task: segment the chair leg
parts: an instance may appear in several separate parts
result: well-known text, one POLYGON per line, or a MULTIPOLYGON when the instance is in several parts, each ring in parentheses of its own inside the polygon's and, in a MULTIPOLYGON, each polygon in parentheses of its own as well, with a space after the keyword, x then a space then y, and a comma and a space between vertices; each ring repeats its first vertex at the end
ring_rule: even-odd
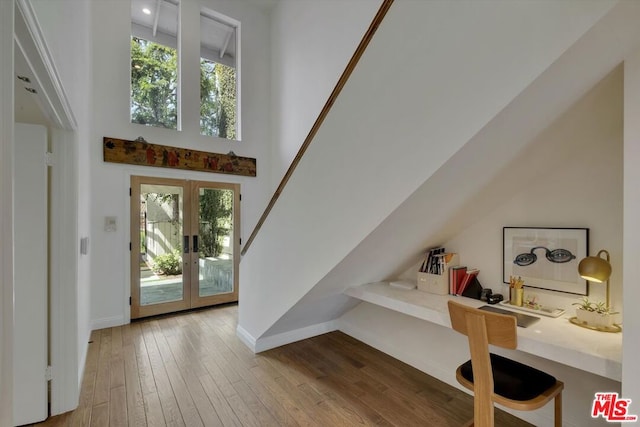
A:
POLYGON ((481 395, 476 394, 474 397, 474 426, 479 427, 494 427, 495 423, 494 418, 495 414, 493 402, 492 401, 490 395, 481 395))
POLYGON ((554 400, 554 408, 555 406, 554 415, 554 426, 557 427, 561 427, 562 425, 562 392, 561 392, 556 395, 556 396, 554 400))

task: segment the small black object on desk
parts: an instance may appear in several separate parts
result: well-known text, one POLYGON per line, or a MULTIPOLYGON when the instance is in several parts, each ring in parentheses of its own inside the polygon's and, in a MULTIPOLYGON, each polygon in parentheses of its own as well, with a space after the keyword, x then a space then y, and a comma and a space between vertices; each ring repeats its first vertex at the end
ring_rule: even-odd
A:
POLYGON ((504 299, 502 294, 492 294, 488 296, 487 301, 488 304, 496 304, 504 299))
POLYGON ((480 283, 477 279, 477 277, 474 277, 471 282, 463 292, 462 291, 462 296, 466 297, 480 300, 482 296, 483 289, 480 283))

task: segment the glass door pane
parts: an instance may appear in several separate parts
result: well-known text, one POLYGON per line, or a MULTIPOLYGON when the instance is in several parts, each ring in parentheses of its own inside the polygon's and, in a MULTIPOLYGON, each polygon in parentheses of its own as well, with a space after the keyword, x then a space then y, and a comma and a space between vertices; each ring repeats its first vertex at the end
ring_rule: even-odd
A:
POLYGON ((142 184, 140 196, 140 285, 140 306, 184 300, 184 295, 182 269, 183 205, 183 187, 148 184, 142 184))
POLYGON ((233 253, 233 217, 234 191, 229 189, 199 188, 199 239, 200 237, 198 272, 198 296, 203 297, 225 293, 233 292, 234 288, 233 253))
POLYGON ((141 177, 132 177, 131 210, 131 250, 132 272, 131 317, 136 318, 172 312, 189 308, 190 297, 189 276, 189 244, 185 246, 188 230, 188 207, 190 195, 183 181, 177 180, 141 177))
POLYGON ((192 254, 194 258, 192 276, 196 282, 192 290, 192 306, 197 307, 227 302, 238 301, 238 283, 237 272, 239 264, 238 234, 239 214, 239 186, 236 184, 197 182, 192 194, 193 201, 198 204, 192 218, 192 233, 196 235, 198 243, 192 254))

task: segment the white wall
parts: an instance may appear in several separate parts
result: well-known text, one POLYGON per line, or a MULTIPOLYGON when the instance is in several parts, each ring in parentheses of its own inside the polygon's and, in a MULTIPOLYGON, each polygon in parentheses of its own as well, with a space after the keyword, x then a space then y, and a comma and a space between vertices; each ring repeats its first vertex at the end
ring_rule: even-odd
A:
POLYGON ((640 252, 640 193, 638 186, 640 182, 640 170, 637 166, 640 159, 640 123, 637 119, 640 115, 640 50, 636 50, 627 57, 624 66, 624 204, 623 213, 624 235, 624 255, 623 262, 624 290, 623 294, 625 303, 624 324, 622 387, 623 397, 634 400, 631 408, 632 414, 640 415, 640 366, 636 363, 640 338, 640 312, 637 308, 637 303, 640 299, 640 289, 637 278, 640 277, 640 264, 637 259, 640 252))
MULTIPOLYGON (((93 80, 94 102, 92 107, 93 131, 87 141, 91 150, 88 166, 91 170, 91 238, 92 264, 91 279, 92 293, 91 308, 93 329, 122 324, 129 321, 130 268, 129 263, 129 202, 128 191, 131 174, 239 183, 242 191, 241 234, 246 240, 269 197, 267 190, 270 172, 269 147, 269 90, 270 76, 269 15, 260 8, 245 2, 226 0, 205 1, 183 0, 183 16, 191 16, 187 31, 183 35, 183 44, 199 45, 199 3, 242 22, 242 141, 236 142, 199 135, 198 120, 185 118, 181 132, 131 124, 129 118, 129 89, 130 3, 125 1, 92 2, 93 64, 93 80), (106 136, 133 140, 142 135, 148 142, 226 154, 232 149, 237 155, 257 158, 257 178, 248 177, 104 163, 102 159, 102 139, 106 136), (115 216, 117 220, 117 232, 104 232, 104 216, 115 216)), ((198 75, 199 62, 183 62, 183 75, 198 75)), ((186 79, 186 93, 199 94, 199 79, 186 79)), ((187 100, 186 111, 199 111, 199 98, 187 100)), ((193 49, 184 49, 187 56, 194 58, 193 49)))
MULTIPOLYGON (((608 11, 612 4, 608 2, 509 2, 505 9, 505 2, 429 2, 397 1, 393 5, 343 91, 241 264, 240 327, 256 339, 262 336, 315 286, 330 275, 386 218, 560 56, 608 11)), ((333 283, 319 285, 317 299, 339 293, 355 279, 367 277, 399 259, 396 253, 384 254, 385 245, 366 246, 355 262, 348 262, 345 274, 333 283)), ((423 236, 431 231, 409 229, 406 222, 401 230, 386 230, 385 237, 407 247, 399 235, 423 236)), ((536 109, 516 118, 521 121, 534 115, 537 123, 553 117, 551 111, 538 104, 536 109)), ((507 122, 508 133, 528 142, 535 129, 529 124, 524 134, 507 122)), ((317 323, 330 320, 335 313, 333 305, 327 304, 323 315, 313 319, 317 323)), ((554 110, 567 99, 554 91, 554 110)), ((487 179, 491 172, 484 169, 474 181, 487 179)), ((277 331, 290 330, 300 326, 293 322, 277 331)), ((578 84, 566 98, 576 96, 578 84)), ((415 214, 411 221, 420 222, 415 214)))
POLYGON ((0 310, 0 396, 0 425, 5 426, 12 425, 13 389, 13 305, 14 288, 13 273, 13 188, 13 137, 14 115, 14 43, 13 39, 14 25, 14 1, 0 2, 0 163, 0 242, 0 310))
MULTIPOLYGON (((622 66, 617 68, 537 138, 494 182, 501 180, 515 180, 519 187, 506 202, 495 206, 493 210, 475 219, 472 225, 458 233, 456 237, 443 243, 447 250, 459 252, 462 264, 480 268, 479 282, 497 292, 507 293, 507 285, 502 285, 502 226, 575 227, 589 228, 589 240, 590 255, 595 255, 600 248, 610 251, 613 270, 611 278, 611 303, 615 310, 622 311, 622 191, 623 187, 622 166, 622 66), (529 173, 530 168, 536 172, 529 173)), ((573 295, 527 288, 525 294, 538 296, 543 304, 568 308, 580 298, 573 295)), ((596 301, 604 301, 605 286, 590 284, 589 298, 596 301)), ((407 275, 413 276, 417 268, 407 275)))
POLYGON ((272 12, 272 31, 271 35, 272 51, 272 106, 271 113, 273 141, 272 156, 273 167, 272 188, 276 188, 306 137, 381 4, 381 0, 305 0, 280 0, 272 12))

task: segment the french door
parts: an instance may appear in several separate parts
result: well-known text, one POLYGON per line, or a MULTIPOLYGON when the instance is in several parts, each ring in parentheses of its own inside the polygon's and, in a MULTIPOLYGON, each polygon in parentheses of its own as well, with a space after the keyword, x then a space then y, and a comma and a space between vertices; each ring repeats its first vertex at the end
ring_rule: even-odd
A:
POLYGON ((239 240, 240 236, 239 185, 236 184, 131 176, 131 319, 236 301, 238 296, 239 240))

